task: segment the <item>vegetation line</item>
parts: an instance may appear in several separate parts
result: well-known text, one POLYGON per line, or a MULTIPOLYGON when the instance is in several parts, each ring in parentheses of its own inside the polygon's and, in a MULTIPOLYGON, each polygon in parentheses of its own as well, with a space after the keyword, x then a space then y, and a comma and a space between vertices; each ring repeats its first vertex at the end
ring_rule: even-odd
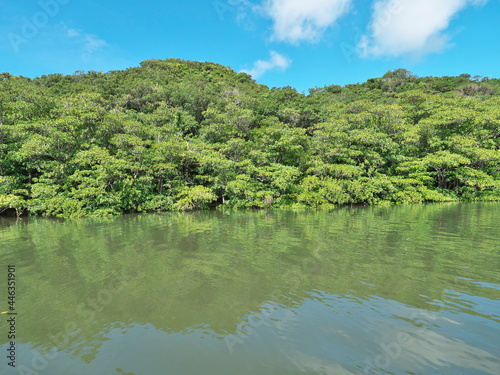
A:
POLYGON ((134 212, 150 212, 209 208, 330 207, 347 204, 396 204, 459 200, 500 200, 500 80, 466 75, 455 77, 417 77, 401 68, 361 84, 310 89, 308 96, 288 87, 270 89, 253 81, 250 76, 217 64, 168 59, 143 61, 140 67, 106 73, 80 72, 66 76, 54 74, 32 79, 0 73, 0 211, 66 217, 97 216, 134 212))

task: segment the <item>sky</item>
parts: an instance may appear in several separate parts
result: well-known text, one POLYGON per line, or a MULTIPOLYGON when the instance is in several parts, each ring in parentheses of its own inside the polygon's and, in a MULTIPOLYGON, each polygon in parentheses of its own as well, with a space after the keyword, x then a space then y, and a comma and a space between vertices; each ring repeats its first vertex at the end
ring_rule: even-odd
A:
POLYGON ((379 77, 390 70, 404 68, 419 76, 467 75, 500 78, 500 0, 188 0, 173 2, 168 1, 50 0, 0 1, 0 71, 30 77, 54 73, 71 74, 77 71, 103 71, 120 70, 139 65, 141 61, 156 58, 164 59, 172 57, 188 60, 214 62, 251 74, 256 81, 271 87, 291 86, 304 93, 310 88, 363 82, 370 78, 379 77))

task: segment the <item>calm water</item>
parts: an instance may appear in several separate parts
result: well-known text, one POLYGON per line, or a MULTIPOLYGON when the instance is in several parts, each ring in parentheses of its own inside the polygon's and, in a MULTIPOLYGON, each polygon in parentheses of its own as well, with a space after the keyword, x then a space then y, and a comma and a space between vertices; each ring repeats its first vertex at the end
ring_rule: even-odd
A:
MULTIPOLYGON (((6 264, 16 265, 17 291, 17 369, 7 366, 7 315, 0 315, 1 374, 86 375, 135 375, 358 374, 500 374, 500 204, 473 203, 376 208, 348 208, 327 212, 259 212, 131 215, 107 219, 61 220, 35 219, 0 219, 0 289, 6 290, 6 264)), ((7 310, 7 302, 3 291, 0 310, 7 310)))

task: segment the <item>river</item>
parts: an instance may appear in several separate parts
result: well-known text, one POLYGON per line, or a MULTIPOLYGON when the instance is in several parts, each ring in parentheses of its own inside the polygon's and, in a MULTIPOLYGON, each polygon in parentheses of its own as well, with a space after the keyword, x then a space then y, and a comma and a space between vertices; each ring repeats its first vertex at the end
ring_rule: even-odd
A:
POLYGON ((84 375, 243 375, 318 374, 337 375, 388 374, 448 374, 500 375, 500 203, 449 203, 386 207, 347 207, 329 211, 263 211, 148 214, 95 219, 0 218, 1 311, 8 311, 7 291, 8 265, 15 266, 15 368, 9 366, 9 314, 0 315, 1 374, 84 375))

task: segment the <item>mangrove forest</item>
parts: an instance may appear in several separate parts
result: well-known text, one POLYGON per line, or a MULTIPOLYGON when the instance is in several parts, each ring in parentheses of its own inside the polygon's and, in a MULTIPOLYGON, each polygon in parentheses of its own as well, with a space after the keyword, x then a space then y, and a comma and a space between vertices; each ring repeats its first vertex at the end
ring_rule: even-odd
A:
POLYGON ((143 61, 139 67, 107 72, 76 72, 72 75, 50 74, 35 78, 0 73, 0 212, 64 217, 105 216, 123 213, 252 208, 328 208, 351 204, 382 205, 467 200, 500 200, 500 79, 470 76, 419 77, 404 69, 391 70, 381 77, 345 86, 331 85, 301 93, 291 87, 270 88, 255 82, 249 75, 218 64, 172 59, 143 61))

